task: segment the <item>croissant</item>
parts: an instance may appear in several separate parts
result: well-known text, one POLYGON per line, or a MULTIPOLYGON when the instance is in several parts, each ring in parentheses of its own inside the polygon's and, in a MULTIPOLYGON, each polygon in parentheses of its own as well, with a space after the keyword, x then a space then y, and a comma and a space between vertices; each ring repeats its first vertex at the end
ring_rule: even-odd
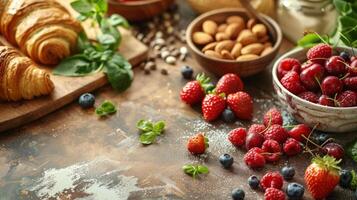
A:
POLYGON ((50 79, 50 75, 44 70, 40 69, 36 67, 33 61, 27 57, 23 56, 19 51, 11 47, 4 46, 0 46, 0 100, 11 101, 16 101, 22 99, 31 99, 37 96, 50 94, 53 91, 54 87, 53 83, 50 79))
POLYGON ((0 0, 0 32, 12 45, 20 47, 22 52, 36 62, 47 65, 54 65, 59 63, 64 58, 70 55, 75 51, 78 34, 83 30, 79 22, 71 16, 71 14, 60 4, 54 0, 0 0))

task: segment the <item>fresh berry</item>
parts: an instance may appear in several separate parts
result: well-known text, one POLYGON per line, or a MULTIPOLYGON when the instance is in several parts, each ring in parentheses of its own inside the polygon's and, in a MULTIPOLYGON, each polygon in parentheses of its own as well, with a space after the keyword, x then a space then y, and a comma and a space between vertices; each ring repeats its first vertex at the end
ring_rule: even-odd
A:
POLYGON ((226 102, 223 96, 212 94, 208 94, 208 96, 207 94, 202 102, 202 108, 203 116, 206 121, 212 121, 218 118, 222 113, 226 107, 226 102))
POLYGON ((273 188, 269 188, 265 191, 264 196, 264 200, 284 200, 286 199, 285 196, 284 192, 278 189, 273 188))
POLYGON ((227 108, 223 111, 222 116, 222 118, 224 122, 229 123, 233 123, 236 119, 234 112, 231 109, 227 108))
POLYGON ((81 107, 84 108, 90 108, 94 106, 95 100, 95 96, 93 94, 89 93, 85 93, 81 95, 78 102, 81 107))
POLYGON ((314 135, 312 138, 313 140, 316 144, 321 145, 327 141, 327 140, 331 138, 330 135, 329 135, 325 133, 321 133, 314 135))
POLYGON ((234 189, 232 192, 232 199, 235 200, 244 200, 245 196, 245 192, 241 189, 234 189))
POLYGON ((264 115, 263 120, 265 126, 268 127, 273 124, 283 125, 283 120, 282 116, 280 112, 277 108, 271 108, 271 109, 267 111, 264 115))
POLYGON ((312 163, 306 168, 304 179, 308 190, 311 194, 314 199, 323 199, 327 197, 334 189, 338 185, 339 181, 339 169, 338 165, 340 161, 336 161, 336 159, 332 157, 328 156, 320 157, 318 156, 312 159, 312 163))
POLYGON ((293 179, 294 175, 295 175, 295 171, 294 167, 290 166, 284 166, 281 170, 281 174, 285 180, 289 180, 293 179))
POLYGON ((181 73, 183 77, 183 78, 188 80, 192 79, 193 74, 193 70, 190 66, 184 65, 186 66, 182 66, 181 69, 181 73))
POLYGON ((250 188, 255 190, 259 188, 260 182, 260 180, 256 177, 258 176, 253 175, 248 178, 248 183, 250 187, 250 188))
POLYGON ((301 145, 298 141, 293 138, 288 138, 290 139, 287 139, 283 146, 283 150, 285 154, 289 156, 293 156, 298 154, 302 152, 302 150, 303 150, 301 145))
POLYGON ((229 140, 234 146, 239 147, 245 144, 247 133, 245 128, 237 128, 229 132, 228 137, 229 140))
POLYGON ((260 168, 264 167, 265 163, 265 159, 263 155, 262 156, 263 150, 257 147, 254 147, 247 152, 244 157, 244 161, 246 164, 248 166, 252 168, 260 168))
POLYGON ((289 199, 290 200, 301 200, 303 197, 305 189, 304 189, 303 185, 302 185, 298 183, 292 182, 294 183, 289 183, 286 190, 286 193, 289 199))
POLYGON ((264 156, 267 162, 275 162, 279 161, 280 157, 282 151, 280 146, 278 142, 274 140, 265 140, 262 145, 262 149, 264 152, 264 156))
POLYGON ((347 52, 343 51, 340 53, 340 57, 346 62, 349 62, 350 60, 350 54, 347 52))
POLYGON ((343 188, 348 189, 346 188, 350 188, 352 178, 352 174, 351 171, 347 170, 341 170, 340 173, 340 180, 339 185, 343 188))
POLYGON ((351 58, 351 63, 348 67, 348 73, 352 76, 357 76, 357 57, 351 57, 355 59, 353 61, 351 58))
POLYGON ((203 154, 208 146, 208 139, 201 133, 199 133, 194 136, 190 137, 187 144, 187 148, 190 153, 195 154, 203 154))
POLYGON ((282 188, 283 184, 283 178, 280 174, 279 172, 267 172, 262 178, 260 182, 262 188, 265 190, 269 188, 275 188, 280 190, 282 188))
POLYGON ((288 138, 288 134, 286 130, 280 125, 276 124, 272 124, 264 133, 265 140, 270 139, 277 141, 279 144, 283 144, 286 140, 288 138))
POLYGON ((318 44, 308 50, 307 54, 307 58, 313 62, 315 63, 324 64, 326 59, 327 59, 332 56, 332 47, 326 44, 318 44))
POLYGON ((301 70, 299 71, 302 71, 308 68, 314 64, 316 64, 312 62, 308 60, 309 61, 304 62, 301 66, 301 70))
POLYGON ((333 107, 334 105, 334 103, 333 98, 332 100, 329 96, 325 95, 321 95, 318 100, 318 102, 320 105, 329 106, 333 107))
POLYGON ((302 84, 300 80, 299 74, 297 72, 293 71, 290 72, 286 74, 285 74, 281 80, 281 84, 289 91, 294 94, 298 94, 304 91, 305 91, 305 89, 302 84))
POLYGON ((331 56, 326 63, 325 68, 326 70, 329 74, 338 76, 343 75, 346 71, 346 67, 344 62, 346 62, 339 56, 331 56))
POLYGON ((249 127, 248 132, 248 134, 255 133, 263 134, 266 128, 263 124, 253 124, 249 127))
POLYGON ((235 114, 237 118, 244 120, 248 120, 252 119, 253 111, 253 101, 249 94, 241 91, 236 93, 228 95, 227 102, 230 108, 235 114))
POLYGON ((357 93, 355 92, 350 90, 346 90, 337 96, 337 105, 340 107, 352 107, 357 105, 357 93))
POLYGON ((353 76, 355 77, 348 77, 344 79, 343 78, 343 82, 346 87, 347 88, 351 90, 356 90, 357 92, 357 76, 353 76))
POLYGON ((210 78, 204 76, 206 75, 203 74, 199 74, 198 76, 197 74, 196 80, 188 82, 183 88, 180 93, 180 97, 183 102, 187 104, 192 105, 199 103, 202 101, 205 95, 205 89, 209 86, 210 82, 210 78))
POLYGON ((282 60, 281 60, 278 66, 277 70, 278 74, 278 78, 280 79, 286 74, 291 71, 295 71, 295 72, 299 73, 300 71, 301 64, 300 63, 297 59, 293 58, 286 58, 282 60))
POLYGON ((227 169, 231 167, 233 164, 234 160, 232 156, 228 154, 224 154, 219 157, 219 161, 223 167, 227 169))
POLYGON ((328 76, 322 81, 321 86, 322 93, 329 96, 333 96, 341 91, 342 91, 343 85, 342 81, 337 77, 335 76, 328 76))
POLYGON ((225 75, 221 77, 216 85, 216 89, 215 89, 217 94, 225 93, 225 95, 232 94, 243 90, 243 83, 239 76, 235 74, 229 73, 230 74, 225 74, 225 75))
POLYGON ((303 70, 300 74, 300 79, 304 87, 308 89, 309 90, 317 90, 319 87, 319 83, 322 81, 325 71, 324 67, 319 64, 315 63, 309 67, 303 70))
POLYGON ((334 142, 332 142, 325 144, 322 148, 323 152, 326 152, 327 154, 328 155, 335 158, 337 160, 343 158, 344 154, 344 150, 342 146, 334 142))
POLYGON ((299 124, 295 126, 289 131, 288 132, 289 136, 295 139, 296 140, 301 142, 305 140, 305 138, 308 138, 310 134, 311 130, 307 125, 303 124, 299 124))
POLYGON ((301 98, 308 101, 313 103, 317 103, 319 99, 319 97, 314 93, 310 91, 305 91, 307 92, 303 92, 298 95, 301 98))
POLYGON ((263 135, 259 133, 249 133, 247 137, 246 138, 245 145, 247 150, 249 150, 255 147, 259 147, 259 149, 262 145, 264 141, 265 140, 263 135))

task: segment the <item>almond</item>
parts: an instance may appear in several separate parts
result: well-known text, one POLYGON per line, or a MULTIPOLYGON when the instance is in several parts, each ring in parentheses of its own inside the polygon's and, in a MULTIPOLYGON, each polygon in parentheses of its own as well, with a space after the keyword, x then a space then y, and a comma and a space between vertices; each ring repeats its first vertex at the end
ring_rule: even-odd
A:
POLYGON ((253 43, 251 44, 250 44, 246 46, 241 49, 241 53, 242 55, 251 54, 259 55, 264 49, 264 45, 260 43, 253 43))
POLYGON ((267 48, 266 46, 262 52, 261 52, 260 56, 264 56, 270 53, 271 51, 272 53, 273 48, 271 46, 267 46, 267 48))
POLYGON ((204 52, 204 54, 210 57, 221 58, 223 57, 218 53, 212 50, 208 50, 204 52))
POLYGON ((212 36, 206 33, 202 32, 195 32, 193 35, 193 42, 199 45, 203 45, 207 44, 211 42, 213 42, 213 40, 214 40, 212 36))
POLYGON ((223 59, 225 59, 234 60, 234 58, 230 53, 230 52, 226 50, 222 50, 221 54, 223 59))
POLYGON ((229 38, 227 34, 223 32, 218 32, 215 36, 216 41, 228 40, 229 38))
POLYGON ((226 29, 228 25, 226 24, 220 24, 218 27, 218 32, 225 32, 226 29))
POLYGON ((206 33, 212 35, 216 34, 218 27, 217 23, 211 20, 205 20, 207 21, 203 22, 202 26, 202 30, 206 33))
POLYGON ((231 40, 225 40, 220 42, 216 45, 215 50, 217 53, 221 53, 222 49, 223 50, 231 51, 235 43, 231 40))
POLYGON ((232 49, 231 51, 231 55, 235 58, 239 57, 241 54, 242 44, 240 43, 236 43, 232 49))
POLYGON ((228 25, 225 31, 225 32, 228 36, 229 38, 236 39, 239 34, 244 28, 244 23, 232 23, 228 25))
POLYGON ((272 43, 270 42, 265 42, 264 45, 265 48, 270 47, 268 46, 272 47, 272 43))
POLYGON ((259 56, 254 54, 248 54, 246 55, 242 55, 237 58, 236 61, 248 61, 253 60, 259 58, 259 56))
POLYGON ((253 43, 257 42, 257 38, 249 29, 245 29, 241 31, 237 39, 237 41, 243 45, 243 46, 253 43))
POLYGON ((210 43, 203 47, 202 51, 204 52, 205 51, 210 50, 214 50, 214 49, 218 43, 219 42, 213 42, 211 43, 210 43))
POLYGON ((267 29, 265 25, 263 24, 257 24, 252 27, 252 32, 259 38, 264 36, 267 35, 267 29))
POLYGON ((241 24, 241 23, 244 24, 244 19, 242 17, 238 16, 231 16, 227 18, 226 21, 228 24, 236 23, 241 24))
POLYGON ((247 23, 247 27, 248 29, 252 29, 252 27, 256 24, 256 20, 252 18, 253 19, 249 19, 247 23))

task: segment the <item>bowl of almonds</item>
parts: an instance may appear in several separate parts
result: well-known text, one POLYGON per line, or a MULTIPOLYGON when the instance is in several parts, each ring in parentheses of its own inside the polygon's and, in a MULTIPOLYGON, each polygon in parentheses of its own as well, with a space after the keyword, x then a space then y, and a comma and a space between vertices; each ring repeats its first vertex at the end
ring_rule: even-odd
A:
POLYGON ((278 24, 272 19, 265 15, 261 15, 270 28, 254 19, 249 18, 249 14, 244 9, 225 8, 211 11, 201 15, 191 22, 187 29, 187 43, 194 57, 202 67, 215 74, 221 76, 227 73, 234 73, 244 77, 250 76, 258 73, 262 71, 273 61, 277 54, 282 41, 282 33, 278 24))

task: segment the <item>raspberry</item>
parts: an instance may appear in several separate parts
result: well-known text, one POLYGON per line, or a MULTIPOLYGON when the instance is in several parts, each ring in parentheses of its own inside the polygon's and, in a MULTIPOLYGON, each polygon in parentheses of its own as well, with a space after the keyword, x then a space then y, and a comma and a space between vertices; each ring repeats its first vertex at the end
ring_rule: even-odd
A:
POLYGON ((281 124, 283 124, 283 120, 282 116, 280 112, 277 108, 272 108, 266 112, 263 118, 264 125, 267 127, 270 125, 275 124, 283 125, 281 124))
POLYGON ((319 98, 315 93, 308 91, 304 92, 303 92, 298 95, 301 98, 308 101, 313 103, 317 103, 319 99, 319 98))
POLYGON ((357 57, 352 57, 351 59, 351 63, 348 67, 348 73, 352 76, 357 76, 357 57))
POLYGON ((276 141, 280 144, 283 144, 286 140, 288 138, 288 134, 286 130, 280 125, 276 124, 274 124, 268 128, 269 129, 265 131, 264 136, 266 140, 271 139, 276 141))
POLYGON ((300 72, 301 65, 299 61, 297 59, 293 58, 286 58, 282 60, 281 60, 278 66, 277 73, 278 71, 278 78, 280 79, 286 74, 290 71, 294 71, 298 73, 300 72))
POLYGON ((324 75, 325 71, 324 67, 319 64, 315 63, 309 67, 303 70, 300 74, 300 79, 304 87, 310 90, 315 90, 319 89, 319 84, 321 81, 324 75))
POLYGON ((349 89, 353 90, 357 90, 357 76, 353 77, 349 77, 344 79, 343 82, 345 86, 349 89))
POLYGON ((283 76, 285 77, 283 77, 281 80, 281 83, 286 89, 294 94, 298 94, 306 90, 305 89, 304 87, 303 87, 298 73, 294 71, 292 71, 283 76))
POLYGON ((263 150, 257 147, 254 147, 247 152, 244 157, 244 162, 245 160, 246 165, 252 168, 259 168, 264 167, 265 163, 265 159, 263 155, 262 156, 263 150))
POLYGON ((229 132, 228 140, 235 146, 238 147, 243 146, 241 145, 245 144, 246 137, 247 133, 245 128, 237 128, 229 132))
POLYGON ((346 90, 337 96, 337 101, 339 106, 342 107, 352 107, 357 105, 357 93, 353 91, 349 90, 346 90))
POLYGON ((308 138, 311 131, 311 130, 307 125, 303 124, 298 124, 300 125, 297 125, 289 131, 288 132, 289 136, 292 138, 293 138, 298 141, 302 142, 304 139, 305 138, 301 135, 303 135, 307 138, 308 138))
POLYGON ((262 188, 265 190, 269 188, 275 188, 280 190, 282 188, 283 184, 283 178, 279 172, 267 172, 262 178, 260 182, 262 188))
POLYGON ((285 196, 284 192, 283 192, 280 190, 273 188, 269 188, 265 191, 264 198, 266 200, 284 200, 286 199, 285 196))
POLYGON ((265 132, 266 127, 262 124, 252 124, 248 130, 248 135, 252 133, 256 133, 263 134, 264 130, 265 132))
POLYGON ((293 156, 298 154, 302 152, 302 148, 300 143, 296 140, 294 138, 289 138, 284 144, 283 146, 283 150, 285 154, 289 156, 293 156))
POLYGON ((318 44, 308 50, 307 54, 307 58, 313 62, 315 63, 324 64, 327 58, 330 58, 332 55, 332 47, 326 44, 318 44))
POLYGON ((276 162, 280 159, 281 149, 281 148, 278 142, 274 140, 265 140, 262 146, 262 150, 265 151, 263 152, 268 154, 264 154, 266 161, 271 162, 276 162))
POLYGON ((307 61, 305 62, 301 65, 301 71, 305 70, 306 69, 314 64, 316 64, 310 61, 307 61))

